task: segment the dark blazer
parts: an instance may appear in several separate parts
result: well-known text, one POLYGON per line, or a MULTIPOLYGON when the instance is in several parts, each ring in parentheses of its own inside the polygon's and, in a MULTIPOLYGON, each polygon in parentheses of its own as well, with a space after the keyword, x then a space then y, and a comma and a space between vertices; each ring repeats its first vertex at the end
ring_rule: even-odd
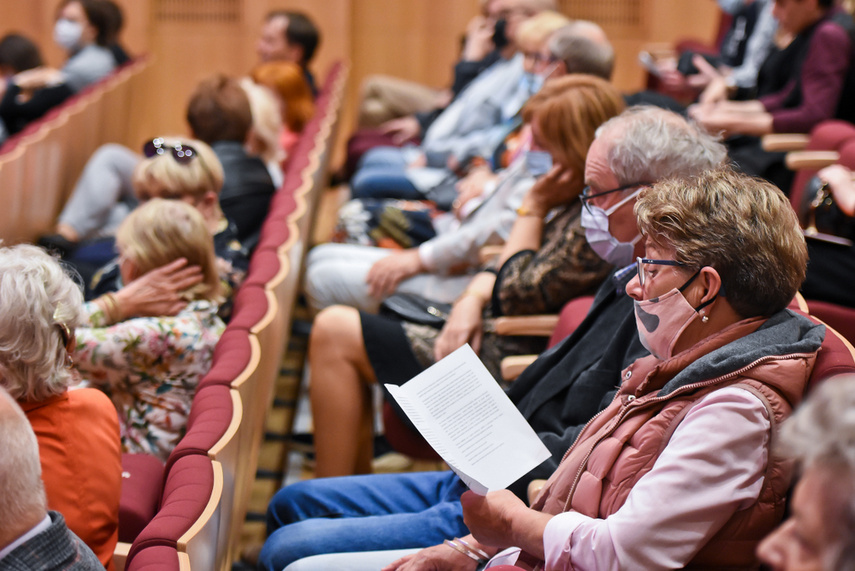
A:
POLYGON ((634 276, 634 271, 622 279, 607 278, 598 291, 590 311, 576 330, 562 342, 545 352, 514 381, 508 391, 508 395, 550 451, 552 456, 508 488, 524 500, 530 480, 550 477, 585 424, 611 401, 620 382, 620 372, 637 359, 648 354, 638 337, 632 299, 624 293, 625 284, 634 276))
POLYGON ((271 177, 262 160, 247 154, 242 143, 234 141, 220 141, 210 144, 222 164, 224 172, 224 182, 220 195, 220 204, 225 216, 237 226, 238 239, 245 247, 252 249, 258 241, 258 235, 262 224, 268 211, 269 205, 275 190, 271 177))
POLYGON ((0 571, 103 571, 104 567, 90 549, 75 535, 67 528, 64 518, 59 512, 51 511, 49 515, 51 519, 50 527, 17 547, 0 561, 0 571))

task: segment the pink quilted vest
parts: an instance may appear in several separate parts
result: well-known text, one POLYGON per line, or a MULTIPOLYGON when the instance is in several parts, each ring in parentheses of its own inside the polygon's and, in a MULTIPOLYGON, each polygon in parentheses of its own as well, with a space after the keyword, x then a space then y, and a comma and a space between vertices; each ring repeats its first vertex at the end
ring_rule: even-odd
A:
MULTIPOLYGON (((815 356, 803 354, 762 359, 734 375, 706 380, 678 389, 666 397, 656 397, 658 390, 689 363, 731 340, 717 337, 666 363, 649 356, 637 361, 623 372, 624 382, 614 401, 587 425, 537 498, 531 508, 552 514, 573 510, 593 518, 607 518, 622 506, 636 482, 651 469, 690 406, 712 391, 737 384, 759 396, 772 412, 775 424, 786 418, 804 393, 815 356)), ((771 457, 758 501, 753 507, 737 512, 695 556, 689 564, 689 568, 757 568, 754 551, 758 542, 782 520, 790 474, 789 463, 771 457)))

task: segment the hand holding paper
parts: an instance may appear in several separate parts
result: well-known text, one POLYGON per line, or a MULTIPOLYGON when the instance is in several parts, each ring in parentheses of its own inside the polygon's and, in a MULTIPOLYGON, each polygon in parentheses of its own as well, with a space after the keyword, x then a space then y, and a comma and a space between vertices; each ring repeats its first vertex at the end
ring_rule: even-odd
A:
POLYGON ((482 495, 505 488, 549 457, 550 453, 467 344, 401 386, 385 385, 388 390, 431 446, 474 492, 482 495))

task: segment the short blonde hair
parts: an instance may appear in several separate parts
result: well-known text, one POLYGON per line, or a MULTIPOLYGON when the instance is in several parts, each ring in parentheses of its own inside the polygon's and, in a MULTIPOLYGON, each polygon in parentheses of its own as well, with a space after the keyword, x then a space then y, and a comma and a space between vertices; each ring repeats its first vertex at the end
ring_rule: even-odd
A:
POLYGON ((677 260, 694 269, 710 266, 721 276, 725 296, 731 307, 742 317, 770 316, 786 307, 793 298, 805 277, 807 262, 807 248, 794 211, 785 195, 771 183, 736 172, 728 167, 722 167, 693 176, 666 180, 644 189, 639 194, 635 207, 639 230, 657 244, 674 248, 677 260))
POLYGON ((139 273, 143 274, 181 258, 187 259, 189 265, 196 265, 202 269, 203 281, 183 293, 187 299, 206 299, 219 302, 221 298, 221 290, 212 237, 202 216, 196 208, 180 200, 166 200, 157 198, 151 200, 132 211, 119 227, 116 236, 116 242, 123 255, 134 262, 139 273))
POLYGON ((0 514, 4 514, 0 521, 0 535, 7 537, 9 532, 36 512, 43 514, 47 511, 46 494, 41 476, 42 472, 37 438, 30 423, 18 404, 12 399, 10 394, 0 386, 0 461, 0 514))
POLYGON ((582 74, 575 74, 547 81, 539 92, 533 95, 523 110, 523 117, 527 122, 536 124, 541 135, 545 142, 550 145, 552 151, 560 153, 562 163, 573 170, 578 177, 583 177, 585 162, 588 150, 600 125, 623 111, 625 103, 617 89, 608 82, 598 77, 582 74))
POLYGON ((83 299, 80 286, 62 267, 57 260, 35 245, 21 245, 0 248, 0 363, 0 383, 15 400, 37 402, 62 393, 75 381, 67 365, 66 332, 73 337, 75 328, 83 322, 82 307, 83 299))
POLYGON ((240 83, 241 88, 246 92, 252 110, 253 122, 252 135, 262 144, 259 154, 265 163, 280 163, 285 157, 285 153, 280 143, 280 139, 283 123, 279 102, 273 92, 268 88, 253 82, 251 78, 241 78, 240 83))
POLYGON ((165 153, 144 159, 135 169, 132 178, 135 194, 142 200, 153 198, 179 199, 183 197, 200 198, 208 192, 220 193, 224 178, 223 168, 217 156, 209 145, 197 139, 174 137, 162 137, 165 153), (189 146, 196 150, 197 156, 185 164, 179 163, 173 156, 171 151, 176 145, 189 146))
POLYGON ((516 35, 517 44, 527 50, 539 50, 552 34, 558 30, 571 23, 571 20, 556 11, 548 10, 539 13, 527 19, 519 25, 516 35))

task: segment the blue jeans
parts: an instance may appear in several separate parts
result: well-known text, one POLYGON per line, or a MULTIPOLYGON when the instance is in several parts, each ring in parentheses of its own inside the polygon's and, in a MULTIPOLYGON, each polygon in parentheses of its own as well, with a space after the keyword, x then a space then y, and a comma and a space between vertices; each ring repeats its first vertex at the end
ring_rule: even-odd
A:
POLYGON ((407 148, 403 149, 394 147, 377 147, 367 152, 360 161, 358 169, 351 180, 351 192, 353 198, 394 198, 418 200, 425 198, 423 193, 419 191, 407 177, 406 172, 413 155, 419 153, 415 149, 407 148))
POLYGON ((467 488, 452 471, 341 477, 303 481, 283 488, 272 498, 267 514, 268 538, 259 556, 258 569, 279 571, 294 561, 317 554, 427 547, 469 532, 463 522, 460 496, 467 488))

